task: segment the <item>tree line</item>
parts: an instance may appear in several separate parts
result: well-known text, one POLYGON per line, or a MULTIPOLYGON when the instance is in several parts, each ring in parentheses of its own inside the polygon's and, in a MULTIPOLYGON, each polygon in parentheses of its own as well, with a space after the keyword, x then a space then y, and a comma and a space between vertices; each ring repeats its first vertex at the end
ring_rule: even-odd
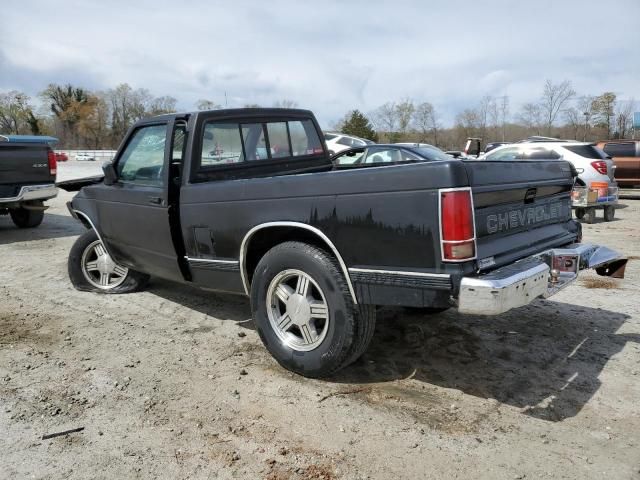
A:
MULTIPOLYGON (((633 112, 639 107, 634 100, 619 100, 614 92, 605 92, 599 95, 578 95, 568 79, 557 83, 547 79, 537 100, 523 104, 517 112, 511 113, 509 96, 483 96, 476 105, 471 105, 456 114, 453 125, 445 127, 439 111, 428 101, 417 102, 410 98, 387 102, 366 114, 356 110, 348 111, 343 118, 333 126, 334 130, 382 142, 426 142, 448 149, 460 149, 467 137, 478 137, 486 141, 514 141, 533 135, 555 136, 587 141, 607 138, 627 138, 631 133, 633 112)), ((48 134, 60 138, 59 148, 111 149, 117 147, 130 125, 143 118, 176 111, 177 99, 171 96, 154 96, 145 88, 134 89, 127 82, 105 91, 94 91, 71 85, 50 84, 34 99, 19 91, 0 92, 0 133, 13 134, 48 134), (37 107, 33 100, 39 100, 37 107)), ((194 106, 200 110, 211 110, 224 107, 209 99, 199 99, 194 106)), ((275 102, 273 106, 289 108, 298 106, 294 100, 285 99, 275 102)), ((259 107, 256 103, 244 107, 259 107)))
POLYGON ((349 112, 334 126, 335 130, 373 140, 387 142, 425 142, 448 149, 459 149, 469 137, 482 138, 484 142, 497 141, 515 141, 534 135, 539 135, 587 141, 616 138, 627 138, 631 135, 633 112, 640 108, 635 100, 619 100, 614 92, 605 92, 599 95, 578 95, 568 79, 557 83, 547 79, 537 100, 523 104, 517 112, 511 113, 509 96, 483 96, 476 105, 471 105, 457 114, 452 126, 445 128, 438 111, 431 102, 416 102, 410 98, 385 103, 367 114, 354 110, 349 112))

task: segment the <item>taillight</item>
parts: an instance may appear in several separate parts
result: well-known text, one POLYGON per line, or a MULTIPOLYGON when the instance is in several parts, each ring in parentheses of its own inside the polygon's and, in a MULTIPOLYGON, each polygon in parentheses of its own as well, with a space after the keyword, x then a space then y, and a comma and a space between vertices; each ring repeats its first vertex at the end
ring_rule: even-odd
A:
POLYGON ((606 175, 607 173, 607 165, 605 161, 593 161, 595 162, 591 162, 591 166, 602 175, 606 175))
POLYGON ((57 172, 57 165, 55 153, 51 150, 48 150, 48 165, 50 173, 50 175, 55 176, 57 172))
POLYGON ((475 235, 474 214, 470 189, 453 190, 440 191, 440 216, 442 261, 463 261, 475 258, 475 235))

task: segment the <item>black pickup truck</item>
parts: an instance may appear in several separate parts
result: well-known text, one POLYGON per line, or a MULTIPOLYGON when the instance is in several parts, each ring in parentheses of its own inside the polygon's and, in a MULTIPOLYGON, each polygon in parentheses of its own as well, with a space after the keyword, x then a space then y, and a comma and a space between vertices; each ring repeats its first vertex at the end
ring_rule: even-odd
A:
MULTIPOLYGON (((465 313, 494 315, 553 294, 576 278, 582 268, 595 268, 602 275, 622 276, 626 260, 605 247, 581 244, 581 226, 571 218, 570 195, 575 173, 565 161, 480 162, 422 155, 418 147, 371 145, 357 155, 368 155, 364 160, 332 163, 312 112, 292 109, 235 109, 160 116, 141 121, 129 131, 113 162, 104 165, 104 179, 75 184, 84 186, 69 205, 70 212, 88 228, 71 249, 68 265, 71 282, 80 290, 108 293, 130 292, 143 287, 150 275, 211 289, 249 295, 256 328, 267 349, 284 367, 312 378, 329 375, 358 358, 367 347, 374 330, 376 305, 395 305, 441 310, 454 306, 465 313)), ((74 184, 60 186, 73 191, 74 184)))
POLYGON ((57 167, 55 155, 48 143, 57 139, 50 137, 24 136, 12 135, 0 135, 0 214, 10 214, 15 225, 22 228, 37 227, 42 221, 46 207, 43 202, 58 195, 55 185, 56 171, 57 167))

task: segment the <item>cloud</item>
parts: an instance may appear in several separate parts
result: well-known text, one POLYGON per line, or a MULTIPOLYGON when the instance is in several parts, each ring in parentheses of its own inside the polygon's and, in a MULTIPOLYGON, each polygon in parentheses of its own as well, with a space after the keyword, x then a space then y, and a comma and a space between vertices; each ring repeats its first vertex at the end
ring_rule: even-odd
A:
POLYGON ((640 98, 640 66, 634 60, 640 40, 636 20, 640 14, 638 0, 611 0, 607 11, 616 12, 615 29, 598 19, 602 5, 594 0, 515 2, 496 0, 481 2, 456 0, 427 2, 415 0, 400 1, 300 2, 284 0, 235 2, 167 1, 162 0, 58 2, 11 0, 4 6, 0 44, 0 90, 17 89, 34 95, 50 83, 70 83, 92 89, 107 89, 123 82, 148 89, 156 95, 174 95, 182 109, 190 110, 201 97, 234 107, 253 102, 267 106, 286 97, 315 112, 325 126, 342 117, 352 107, 367 112, 387 101, 410 97, 418 102, 431 101, 449 123, 457 110, 475 105, 483 95, 509 95, 512 110, 539 97, 545 79, 570 79, 578 92, 596 94, 609 89, 626 98, 640 98))

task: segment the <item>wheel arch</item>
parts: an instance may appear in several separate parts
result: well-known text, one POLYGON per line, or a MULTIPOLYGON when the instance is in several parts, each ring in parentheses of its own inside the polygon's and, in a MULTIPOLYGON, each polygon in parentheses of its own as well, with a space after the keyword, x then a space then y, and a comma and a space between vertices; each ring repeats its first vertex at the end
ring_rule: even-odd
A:
POLYGON ((94 230, 106 251, 111 257, 111 252, 109 252, 109 248, 102 236, 100 232, 97 228, 94 222, 91 218, 90 215, 79 209, 72 208, 72 210, 78 220, 88 229, 94 230))
POLYGON ((245 293, 249 296, 251 283, 255 268, 262 257, 268 250, 281 243, 294 240, 312 244, 326 250, 335 257, 342 271, 354 304, 358 303, 354 288, 346 265, 336 246, 320 229, 304 223, 285 221, 269 222, 258 225, 249 230, 244 237, 240 247, 239 266, 245 293))

